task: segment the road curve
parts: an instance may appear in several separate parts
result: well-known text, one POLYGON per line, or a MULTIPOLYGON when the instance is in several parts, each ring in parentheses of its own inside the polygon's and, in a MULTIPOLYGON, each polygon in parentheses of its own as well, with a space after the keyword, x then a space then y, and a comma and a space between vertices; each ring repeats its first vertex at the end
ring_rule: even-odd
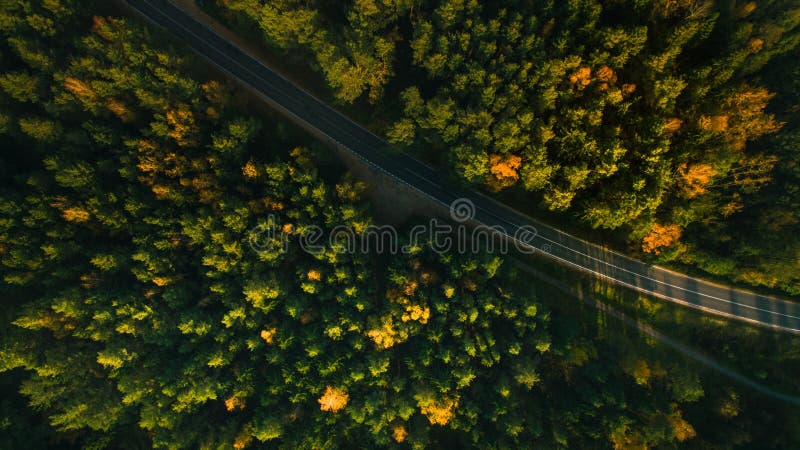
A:
POLYGON ((469 199, 474 206, 474 221, 500 230, 520 247, 537 251, 565 265, 641 292, 710 313, 784 331, 800 334, 800 304, 708 282, 644 263, 562 232, 501 204, 479 193, 446 184, 441 174, 413 157, 391 150, 389 144, 286 79, 196 20, 168 0, 127 0, 128 4, 148 19, 184 41, 203 57, 256 92, 262 99, 306 128, 337 146, 348 150, 375 169, 412 188, 444 207, 448 207, 457 199, 469 199))

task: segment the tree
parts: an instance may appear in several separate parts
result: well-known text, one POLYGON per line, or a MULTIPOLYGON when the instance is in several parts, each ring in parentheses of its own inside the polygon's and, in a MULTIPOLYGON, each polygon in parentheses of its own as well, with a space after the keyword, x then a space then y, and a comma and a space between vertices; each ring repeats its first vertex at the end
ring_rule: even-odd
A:
POLYGON ((643 239, 642 248, 645 252, 659 254, 663 251, 663 248, 668 248, 677 245, 681 236, 681 228, 674 224, 660 225, 662 224, 654 224, 650 233, 643 239))
POLYGON ((349 397, 346 391, 328 386, 325 391, 325 392, 318 400, 321 410, 324 411, 337 412, 345 408, 348 402, 349 397))

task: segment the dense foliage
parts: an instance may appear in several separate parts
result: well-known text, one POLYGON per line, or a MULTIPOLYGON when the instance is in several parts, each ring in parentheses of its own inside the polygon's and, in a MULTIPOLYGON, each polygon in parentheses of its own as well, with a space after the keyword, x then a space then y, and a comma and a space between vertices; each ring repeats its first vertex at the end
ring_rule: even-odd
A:
POLYGON ((645 447, 695 443, 698 448, 744 446, 789 447, 798 444, 793 416, 634 335, 627 337, 585 311, 551 313, 540 297, 544 291, 496 256, 438 255, 423 242, 409 254, 389 259, 370 253, 341 253, 333 243, 316 255, 301 251, 297 240, 312 226, 347 225, 359 231, 373 222, 362 185, 346 175, 319 171, 320 151, 301 146, 282 124, 265 122, 249 115, 233 87, 201 76, 181 47, 177 49, 132 20, 96 17, 85 0, 0 2, 0 124, 0 172, 0 262, 2 307, 0 447, 32 448, 49 444, 93 448, 257 448, 367 448, 391 445, 481 447, 645 447), (258 225, 279 229, 288 239, 286 246, 260 237, 253 249, 248 233, 258 225), (23 407, 17 388, 33 410, 23 407))
POLYGON ((449 0, 444 1, 404 0, 306 1, 218 0, 217 4, 230 23, 255 24, 269 44, 311 57, 339 99, 348 103, 366 95, 372 103, 395 105, 400 114, 385 133, 391 141, 412 147, 446 167, 461 180, 494 191, 508 190, 522 194, 524 206, 566 213, 590 227, 617 230, 641 250, 663 260, 677 260, 738 281, 800 293, 797 209, 784 206, 797 203, 796 177, 784 169, 797 166, 795 96, 787 104, 773 99, 775 90, 789 96, 786 87, 762 81, 764 74, 781 72, 784 80, 796 78, 797 45, 800 40, 800 6, 793 0, 737 1, 689 0, 525 0, 505 1, 449 0), (762 189, 766 184, 783 193, 780 208, 759 207, 774 198, 774 189, 762 189), (765 229, 776 238, 774 243, 761 243, 765 229), (780 68, 764 66, 784 54, 780 68))

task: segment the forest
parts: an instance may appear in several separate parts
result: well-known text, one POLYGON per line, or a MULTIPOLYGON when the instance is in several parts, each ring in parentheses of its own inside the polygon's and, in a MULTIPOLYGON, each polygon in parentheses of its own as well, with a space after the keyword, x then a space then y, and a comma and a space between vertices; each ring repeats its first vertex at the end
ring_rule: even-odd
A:
MULTIPOLYGON (((463 255, 436 252, 424 241, 402 256, 340 252, 333 243, 317 255, 302 251, 298 242, 310 227, 349 226, 357 230, 379 222, 366 185, 347 172, 330 151, 276 116, 263 113, 244 90, 212 71, 184 46, 136 17, 97 15, 97 5, 85 0, 0 0, 0 250, 0 448, 132 449, 301 448, 791 448, 800 446, 800 416, 796 407, 768 399, 636 333, 523 273, 512 260, 489 254, 463 255), (258 226, 279 227, 289 244, 251 248, 247 235, 258 226)), ((379 4, 355 1, 344 28, 325 28, 338 11, 309 9, 315 2, 269 2, 289 17, 262 15, 264 27, 297 27, 274 44, 304 47, 319 63, 332 85, 343 101, 384 98, 400 60, 401 35, 414 18, 415 48, 436 77, 458 77, 473 58, 439 64, 430 53, 450 47, 449 39, 470 50, 469 31, 436 31, 465 15, 458 23, 520 40, 542 21, 467 2, 446 2, 433 12, 415 3, 379 4), (359 66, 385 68, 367 81, 357 81, 359 66), (365 58, 353 66, 331 64, 327 58, 365 58), (366 35, 386 35, 365 47, 366 35)), ((747 118, 731 115, 729 124, 739 135, 691 132, 690 116, 682 116, 687 130, 667 138, 658 119, 626 113, 606 97, 624 90, 609 79, 604 91, 596 85, 600 71, 582 72, 583 63, 569 57, 568 68, 549 68, 546 73, 578 73, 572 98, 554 89, 553 100, 575 106, 558 112, 581 122, 607 105, 619 119, 620 135, 600 137, 603 127, 581 129, 595 136, 599 153, 612 141, 624 146, 623 128, 635 126, 653 152, 623 152, 607 161, 619 169, 605 180, 641 179, 646 194, 680 149, 702 141, 715 170, 740 170, 718 138, 745 143, 759 133, 771 136, 751 158, 770 159, 770 170, 756 175, 789 180, 796 168, 775 158, 790 158, 789 123, 763 110, 769 91, 755 85, 730 95, 749 105, 747 118), (652 121, 650 128, 629 121, 652 121)), ((502 143, 461 122, 486 117, 506 123, 513 107, 495 109, 433 80, 429 86, 402 90, 407 114, 390 132, 400 140, 442 143, 454 138, 466 145, 448 155, 455 171, 472 143, 487 138, 487 152, 501 153, 502 143), (450 107, 452 116, 429 115, 431 108, 450 107)), ((790 380, 800 367, 800 339, 745 327, 736 329, 700 321, 692 328, 696 341, 717 345, 762 380, 775 372, 790 380)), ((797 71, 781 33, 774 30, 762 53, 786 53, 777 67, 746 55, 731 71, 758 72, 783 95, 783 112, 792 109, 798 82, 786 83, 785 66, 797 71)), ((773 234, 790 233, 795 196, 773 181, 740 195, 753 218, 785 211, 773 234), (762 197, 781 192, 782 208, 762 197)), ((509 122, 509 137, 530 138, 530 146, 510 145, 494 164, 531 182, 530 157, 548 146, 509 122)), ((672 214, 706 214, 750 184, 741 180, 722 191, 698 183, 708 193, 672 198, 672 214)), ((574 29, 594 35, 592 2, 567 2, 582 8, 568 25, 549 25, 553 37, 574 29)), ((575 205, 609 202, 588 177, 575 186, 575 205)), ((566 160, 543 182, 557 197, 570 194, 564 176, 576 167, 566 160)), ((745 211, 725 220, 708 218, 721 247, 745 211)), ((681 258, 698 258, 708 241, 693 243, 687 221, 681 258)), ((613 46, 597 59, 622 75, 625 58, 613 46)), ((694 35, 713 36, 713 12, 699 11, 694 35)), ((536 37, 528 50, 507 42, 490 52, 502 60, 502 51, 537 53, 536 37)), ((543 131, 544 104, 532 108, 527 126, 543 131)), ((644 30, 616 34, 619 43, 645 39, 644 30)), ((629 89, 630 109, 645 108, 646 100, 629 89)), ((662 12, 678 23, 685 6, 662 12)), ((549 140, 570 140, 553 126, 549 140)), ((567 53, 577 45, 565 36, 561 48, 567 53)), ((718 111, 702 110, 719 127, 718 111)), ((660 202, 651 213, 668 214, 660 202)), ((240 9, 247 2, 224 2, 240 9)), ((492 92, 517 91, 509 85, 492 92)))
POLYGON ((326 81, 332 94, 342 106, 369 104, 385 113, 369 124, 396 144, 443 168, 457 181, 493 193, 538 217, 576 224, 591 241, 608 240, 628 253, 712 277, 792 295, 800 295, 800 194, 798 190, 798 130, 800 6, 795 0, 523 0, 501 1, 453 0, 360 0, 337 2, 318 0, 216 0, 208 9, 236 30, 243 30, 269 47, 317 71, 326 81))

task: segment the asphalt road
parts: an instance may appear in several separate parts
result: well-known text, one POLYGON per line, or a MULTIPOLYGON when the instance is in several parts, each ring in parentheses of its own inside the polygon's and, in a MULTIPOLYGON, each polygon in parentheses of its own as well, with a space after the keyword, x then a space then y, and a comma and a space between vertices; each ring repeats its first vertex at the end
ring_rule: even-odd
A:
POLYGON ((719 285, 650 265, 585 241, 550 227, 478 193, 449 185, 442 174, 410 156, 391 149, 389 144, 264 65, 190 16, 167 0, 126 0, 139 12, 192 47, 195 51, 225 72, 250 87, 271 105, 320 137, 348 150, 378 171, 418 191, 440 205, 448 207, 458 199, 465 208, 473 207, 474 222, 501 230, 520 249, 545 255, 563 264, 650 295, 715 314, 773 328, 800 334, 800 304, 719 285))

